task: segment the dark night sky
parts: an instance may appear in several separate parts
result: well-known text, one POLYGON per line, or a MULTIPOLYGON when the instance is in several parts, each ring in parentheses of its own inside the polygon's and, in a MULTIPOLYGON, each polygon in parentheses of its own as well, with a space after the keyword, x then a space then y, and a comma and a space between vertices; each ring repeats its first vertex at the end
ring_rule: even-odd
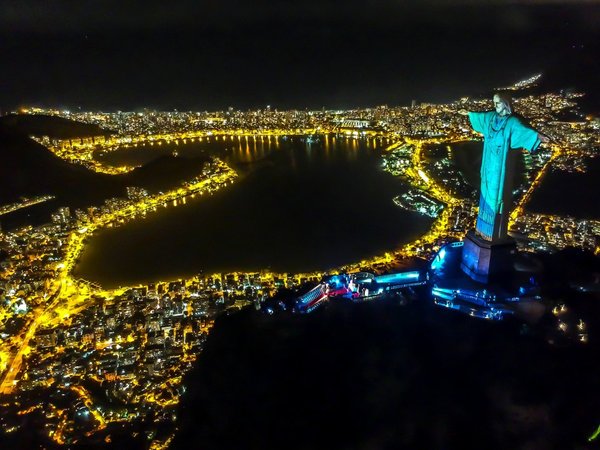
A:
MULTIPOLYGON (((593 1, 568 1, 410 0, 361 2, 354 0, 339 2, 323 0, 294 1, 242 0, 165 2, 153 0, 138 3, 117 0, 91 1, 0 1, 0 56, 2 60, 0 110, 26 105, 81 107, 85 109, 126 110, 146 107, 164 109, 220 109, 230 105, 243 108, 271 105, 281 108, 304 108, 370 106, 380 104, 405 104, 414 98, 424 101, 443 101, 511 82, 538 71, 545 71, 567 65, 598 60, 600 3, 593 1)), ((573 83, 581 75, 579 67, 571 72, 573 83)))

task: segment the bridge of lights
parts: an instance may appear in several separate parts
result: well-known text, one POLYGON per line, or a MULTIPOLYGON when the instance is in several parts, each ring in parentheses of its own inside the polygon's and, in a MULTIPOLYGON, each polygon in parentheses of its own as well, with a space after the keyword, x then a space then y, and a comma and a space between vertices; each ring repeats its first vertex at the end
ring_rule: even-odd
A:
MULTIPOLYGON (((441 206, 429 231, 417 240, 377 256, 323 272, 292 274, 274 272, 213 274, 109 290, 73 276, 71 272, 89 237, 100 229, 144 217, 161 208, 184 205, 188 197, 209 195, 234 183, 238 174, 221 160, 213 159, 197 177, 160 194, 138 196, 113 203, 111 208, 84 219, 72 220, 64 235, 54 236, 29 227, 4 235, 14 249, 14 263, 2 273, 9 299, 0 309, 0 323, 5 323, 20 313, 24 324, 19 332, 0 341, 0 403, 21 416, 38 412, 40 407, 18 396, 34 389, 58 390, 76 406, 67 407, 51 404, 46 413, 48 438, 58 444, 84 443, 91 435, 110 440, 109 426, 149 418, 148 423, 171 424, 171 433, 163 437, 150 434, 151 448, 166 448, 173 438, 176 405, 184 390, 181 377, 192 366, 219 310, 265 303, 280 287, 297 288, 312 280, 316 286, 298 298, 296 306, 299 312, 308 312, 334 296, 356 301, 427 281, 422 271, 396 269, 414 257, 430 261, 445 244, 461 239, 467 229, 472 227, 478 212, 472 202, 452 190, 426 162, 426 153, 431 146, 477 140, 455 111, 467 107, 482 109, 488 104, 483 100, 462 100, 446 105, 423 105, 411 108, 376 108, 367 110, 306 112, 298 111, 227 112, 211 114, 183 113, 179 116, 168 113, 130 114, 130 122, 122 123, 123 114, 82 113, 77 116, 54 111, 29 111, 36 113, 50 113, 119 130, 116 134, 68 140, 35 137, 58 157, 97 172, 115 174, 130 172, 134 167, 113 167, 94 159, 95 153, 139 146, 182 145, 209 140, 279 139, 287 135, 341 135, 353 140, 375 135, 388 141, 382 158, 391 161, 391 155, 401 154, 401 163, 385 168, 404 179, 415 192, 421 193, 441 206), (108 383, 123 409, 108 409, 86 385, 108 383), (41 266, 50 275, 37 291, 28 292, 17 282, 41 266), (154 133, 137 124, 171 123, 177 124, 154 133), (23 242, 40 248, 39 253, 29 252, 25 261, 19 254, 23 242), (48 252, 49 241, 56 242, 56 251, 48 252), (74 422, 87 424, 80 431, 74 427, 74 422), (194 128, 199 123, 208 124, 203 129, 194 128), (132 317, 144 317, 138 324, 132 317), (72 362, 58 364, 63 358, 72 362)), ((536 121, 536 126, 557 139, 536 162, 529 185, 521 195, 511 217, 511 227, 527 231, 547 222, 571 224, 554 217, 529 219, 523 208, 551 168, 576 166, 590 142, 600 141, 591 121, 574 126, 558 122, 555 114, 573 105, 573 100, 554 93, 522 100, 519 108, 536 121)), ((440 290, 438 301, 457 304, 457 297, 478 295, 440 290)), ((4 432, 16 432, 18 425, 5 425, 4 432)), ((492 309, 489 314, 503 314, 492 309)))

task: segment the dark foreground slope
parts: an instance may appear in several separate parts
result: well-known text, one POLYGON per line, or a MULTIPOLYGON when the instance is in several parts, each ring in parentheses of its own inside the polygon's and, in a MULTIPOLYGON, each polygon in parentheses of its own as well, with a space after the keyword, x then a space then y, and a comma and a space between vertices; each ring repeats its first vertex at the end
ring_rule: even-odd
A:
POLYGON ((252 311, 224 318, 217 323, 196 369, 186 380, 189 388, 178 416, 182 422, 174 448, 233 449, 482 449, 552 449, 583 448, 586 440, 600 422, 598 378, 599 371, 592 347, 557 347, 548 345, 541 336, 521 335, 520 324, 486 322, 436 309, 427 302, 416 302, 404 307, 390 302, 365 304, 335 304, 307 316, 267 317, 252 311))

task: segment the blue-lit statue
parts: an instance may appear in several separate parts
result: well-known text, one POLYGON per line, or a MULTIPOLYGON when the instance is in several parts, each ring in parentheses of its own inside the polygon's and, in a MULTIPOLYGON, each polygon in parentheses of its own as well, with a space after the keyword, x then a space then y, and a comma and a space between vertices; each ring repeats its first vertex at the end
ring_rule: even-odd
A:
POLYGON ((511 97, 501 93, 496 93, 493 98, 495 110, 484 112, 469 112, 468 115, 473 129, 484 135, 484 146, 481 169, 481 189, 478 215, 476 229, 476 233, 486 240, 492 242, 502 241, 506 236, 512 194, 509 183, 506 183, 507 177, 512 177, 512 173, 507 173, 507 157, 509 150, 523 148, 531 152, 535 151, 542 142, 547 142, 548 138, 523 124, 518 118, 512 114, 511 97))

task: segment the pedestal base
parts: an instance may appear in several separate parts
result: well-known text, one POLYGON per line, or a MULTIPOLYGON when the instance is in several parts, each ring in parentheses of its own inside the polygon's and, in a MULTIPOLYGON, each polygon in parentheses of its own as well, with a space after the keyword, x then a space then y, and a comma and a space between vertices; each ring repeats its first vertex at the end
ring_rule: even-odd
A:
POLYGON ((472 230, 470 230, 465 237, 463 251, 461 266, 462 270, 472 279, 477 282, 486 283, 493 280, 499 276, 505 275, 513 271, 513 258, 516 252, 516 243, 511 239, 497 243, 492 243, 483 239, 472 230))

